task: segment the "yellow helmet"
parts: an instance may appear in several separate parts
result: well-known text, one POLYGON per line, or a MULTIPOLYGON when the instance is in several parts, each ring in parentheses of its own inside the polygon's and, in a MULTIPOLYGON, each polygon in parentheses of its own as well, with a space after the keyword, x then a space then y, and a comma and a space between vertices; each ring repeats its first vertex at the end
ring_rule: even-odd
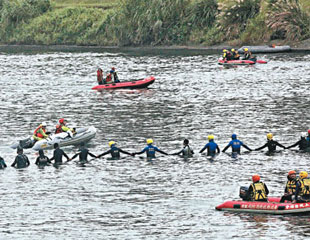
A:
POLYGON ((115 144, 116 144, 115 141, 110 141, 109 144, 110 147, 115 144))
POLYGON ((244 51, 248 51, 248 48, 244 48, 244 51))
POLYGON ((146 140, 147 144, 152 144, 153 143, 153 139, 148 139, 146 140))
POLYGON ((211 141, 209 140, 214 140, 214 135, 208 135, 208 140, 211 141))
POLYGON ((303 179, 308 177, 308 173, 305 171, 301 171, 299 174, 300 178, 303 179))
POLYGON ((272 133, 268 133, 267 135, 267 139, 270 140, 274 139, 273 138, 273 134, 272 133))
POLYGON ((226 52, 228 51, 225 49, 223 49, 224 54, 226 52))
POLYGON ((235 49, 231 49, 231 52, 235 52, 235 49))

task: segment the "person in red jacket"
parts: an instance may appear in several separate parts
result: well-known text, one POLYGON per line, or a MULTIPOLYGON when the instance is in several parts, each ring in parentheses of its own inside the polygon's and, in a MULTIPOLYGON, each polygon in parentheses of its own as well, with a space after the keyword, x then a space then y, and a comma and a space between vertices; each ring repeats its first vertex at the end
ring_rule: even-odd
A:
POLYGON ((102 85, 103 83, 103 72, 101 68, 98 68, 97 73, 97 81, 99 85, 102 85))

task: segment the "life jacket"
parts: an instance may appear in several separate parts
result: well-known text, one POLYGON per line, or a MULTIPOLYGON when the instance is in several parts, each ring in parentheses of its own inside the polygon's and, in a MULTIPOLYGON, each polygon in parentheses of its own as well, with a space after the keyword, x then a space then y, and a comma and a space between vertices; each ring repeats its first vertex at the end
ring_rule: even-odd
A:
POLYGON ((106 78, 106 82, 108 83, 112 82, 112 74, 108 74, 106 78))
POLYGON ((35 136, 40 138, 44 138, 44 136, 40 133, 38 132, 40 128, 41 129, 42 129, 45 134, 46 130, 47 129, 43 129, 41 125, 36 129, 35 128, 34 134, 35 136))
POLYGON ((55 134, 62 133, 63 132, 62 127, 63 126, 59 124, 57 125, 56 126, 55 134))
POLYGON ((300 181, 297 179, 291 179, 293 180, 288 180, 286 184, 286 188, 288 192, 289 193, 291 194, 295 194, 296 189, 296 185, 297 181, 300 181))
POLYGON ((306 178, 301 180, 300 179, 301 185, 301 194, 299 195, 310 195, 310 178, 306 178))
POLYGON ((267 197, 265 189, 264 184, 260 182, 255 182, 257 183, 252 183, 251 185, 253 190, 252 197, 251 195, 252 200, 256 201, 260 200, 264 200, 268 198, 267 197))
POLYGON ((102 82, 103 78, 102 71, 101 72, 98 68, 97 73, 97 80, 98 82, 102 82))

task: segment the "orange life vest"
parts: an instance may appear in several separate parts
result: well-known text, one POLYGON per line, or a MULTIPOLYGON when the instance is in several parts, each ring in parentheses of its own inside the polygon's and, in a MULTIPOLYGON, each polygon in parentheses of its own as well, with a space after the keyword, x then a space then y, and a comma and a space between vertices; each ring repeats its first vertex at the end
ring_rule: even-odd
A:
POLYGON ((44 138, 44 136, 40 133, 37 131, 41 128, 45 134, 46 130, 42 128, 41 124, 36 130, 35 128, 34 134, 35 136, 40 138, 44 138))

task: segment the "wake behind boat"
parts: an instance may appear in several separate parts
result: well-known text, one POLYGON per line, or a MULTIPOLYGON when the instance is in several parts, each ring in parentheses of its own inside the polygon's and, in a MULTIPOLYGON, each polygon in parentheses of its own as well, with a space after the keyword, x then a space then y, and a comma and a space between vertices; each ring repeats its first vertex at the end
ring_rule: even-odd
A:
POLYGON ((40 150, 41 149, 52 149, 54 144, 58 143, 60 147, 72 145, 77 145, 81 143, 82 142, 86 142, 90 140, 95 137, 96 133, 96 128, 92 126, 88 127, 80 128, 76 128, 76 132, 73 136, 68 132, 64 132, 56 134, 51 134, 48 138, 35 142, 33 138, 32 137, 13 143, 10 147, 14 149, 18 148, 18 147, 26 149, 26 148, 30 148, 36 151, 40 150))
POLYGON ((98 85, 92 88, 92 90, 96 90, 101 91, 107 89, 120 89, 118 88, 127 89, 135 89, 146 88, 150 85, 154 83, 155 79, 153 76, 150 76, 150 77, 143 79, 131 81, 120 82, 116 83, 112 83, 100 85, 98 85))

